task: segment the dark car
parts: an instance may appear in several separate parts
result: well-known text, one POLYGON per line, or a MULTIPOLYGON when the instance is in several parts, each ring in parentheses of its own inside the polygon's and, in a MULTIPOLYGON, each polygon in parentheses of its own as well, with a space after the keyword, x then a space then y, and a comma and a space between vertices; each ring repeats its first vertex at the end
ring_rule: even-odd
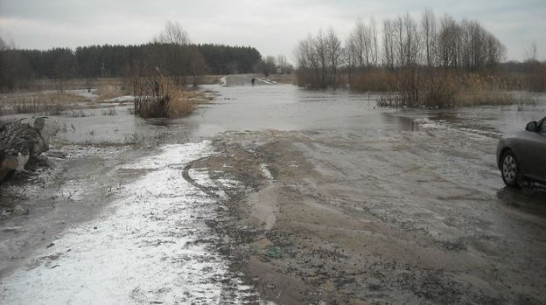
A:
POLYGON ((504 183, 508 186, 512 187, 516 187, 520 185, 522 181, 528 180, 546 183, 546 117, 538 122, 534 121, 527 124, 525 131, 521 131, 510 134, 501 139, 498 144, 497 151, 497 164, 501 172, 504 183))

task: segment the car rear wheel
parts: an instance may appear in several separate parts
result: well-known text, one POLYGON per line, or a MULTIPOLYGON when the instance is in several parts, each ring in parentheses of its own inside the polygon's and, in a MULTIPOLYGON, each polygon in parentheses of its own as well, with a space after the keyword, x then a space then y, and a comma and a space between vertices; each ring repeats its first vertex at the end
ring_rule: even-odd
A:
POLYGON ((501 172, 503 180, 506 185, 510 187, 518 187, 518 180, 520 172, 519 164, 513 152, 512 151, 508 151, 503 154, 501 161, 501 172))

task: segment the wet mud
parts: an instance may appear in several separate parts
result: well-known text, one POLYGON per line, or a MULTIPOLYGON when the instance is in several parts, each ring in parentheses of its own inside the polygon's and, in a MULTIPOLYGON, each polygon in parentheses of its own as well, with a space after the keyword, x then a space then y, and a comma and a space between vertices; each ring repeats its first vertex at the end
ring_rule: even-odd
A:
POLYGON ((221 153, 196 163, 212 172, 221 170, 247 186, 245 196, 235 196, 228 206, 237 216, 238 220, 223 228, 237 241, 234 253, 245 273, 267 298, 281 304, 321 303, 336 304, 374 304, 378 303, 411 304, 541 304, 545 299, 545 288, 541 281, 546 271, 544 240, 545 234, 544 219, 546 191, 539 187, 516 190, 503 188, 491 154, 496 142, 482 137, 453 139, 454 131, 426 130, 415 132, 402 132, 392 135, 350 135, 332 138, 309 132, 281 132, 272 130, 255 132, 228 132, 216 138, 214 144, 221 153), (269 173, 263 173, 264 164, 269 173))

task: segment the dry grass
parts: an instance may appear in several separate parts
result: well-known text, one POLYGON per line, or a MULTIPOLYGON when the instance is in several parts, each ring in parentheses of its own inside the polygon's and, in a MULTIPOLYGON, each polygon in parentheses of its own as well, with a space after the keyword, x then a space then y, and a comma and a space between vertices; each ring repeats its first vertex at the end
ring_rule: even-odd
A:
POLYGON ((142 117, 149 118, 155 118, 159 117, 174 118, 186 116, 192 113, 196 104, 205 102, 207 100, 204 92, 188 90, 186 86, 178 86, 174 80, 163 76, 159 70, 153 76, 142 78, 134 78, 135 83, 131 86, 135 89, 134 95, 139 97, 135 101, 135 113, 142 117))
MULTIPOLYGON (((100 78, 94 79, 78 78, 73 79, 65 80, 63 82, 63 90, 73 90, 91 88, 100 88, 106 86, 117 86, 121 87, 123 82, 123 78, 100 78)), ((35 91, 54 90, 58 87, 58 81, 49 79, 41 79, 32 81, 30 88, 31 91, 35 91)))
POLYGON ((522 100, 509 92, 513 85, 510 79, 500 74, 490 73, 472 73, 461 71, 435 69, 433 70, 418 69, 393 72, 382 70, 361 71, 353 74, 350 81, 351 89, 359 91, 375 91, 390 92, 391 94, 378 101, 378 105, 384 107, 422 107, 437 108, 457 106, 498 105, 521 104, 522 100))
POLYGON ((121 86, 117 85, 112 85, 108 84, 101 87, 98 87, 97 92, 99 102, 100 101, 105 101, 110 100, 117 97, 124 96, 125 92, 123 91, 121 86))
POLYGON ((395 73, 385 70, 375 70, 371 71, 367 71, 353 72, 350 79, 349 85, 352 90, 367 92, 366 91, 386 92, 395 90, 397 82, 395 73))
POLYGON ((493 74, 468 73, 460 76, 459 82, 461 87, 460 93, 457 97, 456 104, 466 106, 491 105, 503 105, 518 104, 522 102, 522 100, 509 92, 511 85, 503 75, 493 74))
POLYGON ((46 92, 34 92, 36 93, 14 94, 6 95, 2 97, 1 108, 3 114, 27 113, 31 113, 43 115, 58 115, 63 111, 71 108, 71 105, 87 101, 85 98, 80 96, 66 93, 46 92))
POLYGON ((178 90, 171 100, 168 105, 167 111, 167 115, 169 118, 173 118, 187 116, 193 112, 194 104, 190 98, 190 95, 185 91, 178 90))

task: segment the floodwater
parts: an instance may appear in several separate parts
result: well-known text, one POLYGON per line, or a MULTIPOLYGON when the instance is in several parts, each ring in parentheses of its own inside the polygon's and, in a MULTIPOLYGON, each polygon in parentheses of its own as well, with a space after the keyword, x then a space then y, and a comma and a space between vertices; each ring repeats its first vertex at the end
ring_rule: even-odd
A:
MULTIPOLYGON (((174 303, 178 300, 187 303, 250 303, 259 301, 258 293, 229 267, 229 261, 215 248, 224 238, 204 225, 207 218, 218 217, 224 208, 219 199, 199 191, 181 177, 183 168, 192 161, 215 153, 208 140, 226 131, 257 131, 269 129, 300 132, 317 141, 316 150, 302 148, 306 155, 317 162, 317 169, 340 180, 361 179, 364 172, 375 179, 373 190, 359 193, 369 203, 368 210, 379 218, 425 230, 447 242, 458 241, 469 235, 474 239, 484 235, 492 242, 481 246, 506 250, 509 242, 515 245, 510 257, 521 255, 515 265, 499 271, 500 276, 510 276, 531 262, 537 267, 528 276, 533 279, 546 275, 544 219, 546 215, 546 195, 540 187, 521 190, 505 189, 495 164, 495 146, 501 134, 522 129, 528 121, 541 119, 546 113, 546 96, 536 96, 536 105, 479 107, 442 110, 397 110, 376 108, 377 94, 356 94, 345 91, 309 91, 290 85, 270 84, 260 81, 253 87, 248 76, 227 77, 226 85, 205 86, 220 95, 211 104, 201 105, 192 117, 175 120, 145 120, 131 115, 131 104, 113 103, 96 108, 88 107, 49 117, 47 131, 53 135, 52 150, 69 153, 67 159, 53 159, 56 169, 44 172, 35 186, 7 185, 8 190, 16 193, 15 203, 29 213, 0 220, 0 300, 7 304, 33 304, 92 303, 97 296, 103 303, 174 303), (446 224, 447 220, 464 228, 456 230, 446 224), (437 206, 441 200, 458 207, 437 206), (471 214, 473 206, 486 217, 471 214), (491 206, 496 207, 493 212, 484 212, 491 206), (456 217, 468 217, 468 223, 456 217), (413 184, 420 184, 416 192, 413 184)), ((207 184, 207 174, 193 171, 192 178, 207 184)), ((357 183, 347 187, 363 188, 357 183)), ((531 284, 522 280, 529 291, 531 284)))

